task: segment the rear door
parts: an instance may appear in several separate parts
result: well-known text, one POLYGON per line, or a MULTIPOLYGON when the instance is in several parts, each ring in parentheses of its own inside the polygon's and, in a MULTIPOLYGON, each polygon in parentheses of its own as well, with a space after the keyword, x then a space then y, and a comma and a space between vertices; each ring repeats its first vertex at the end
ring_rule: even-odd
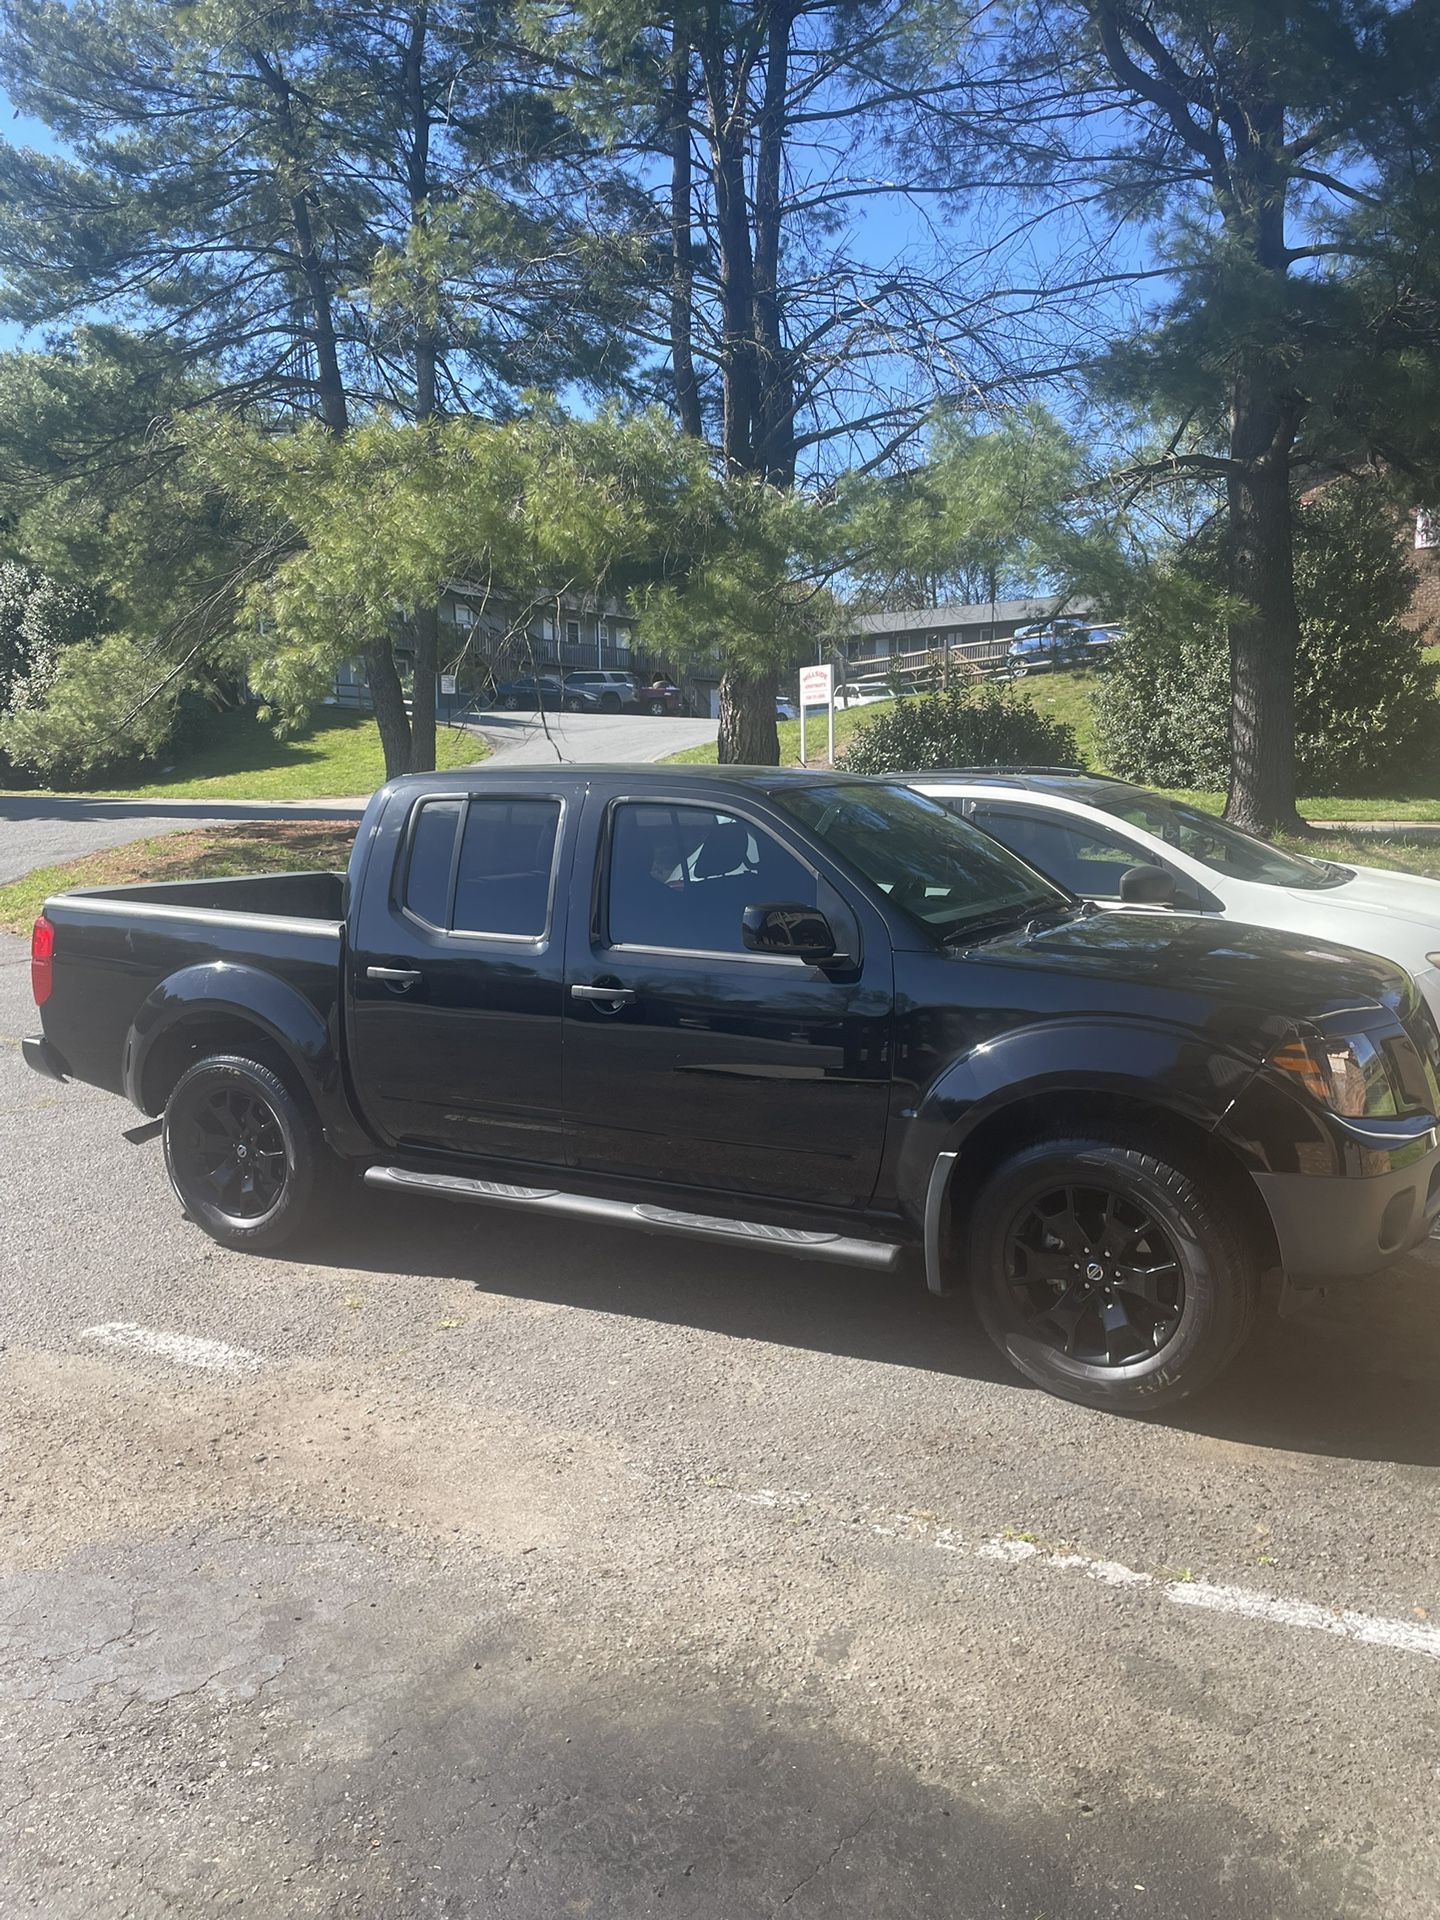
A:
POLYGON ((484 795, 426 794, 372 852, 365 877, 350 960, 349 1053, 358 1104, 379 1135, 397 1147, 435 1150, 482 1159, 558 1163, 565 1159, 561 1112, 561 1043, 566 897, 561 871, 567 856, 568 795, 536 785, 487 785, 484 795))
POLYGON ((885 924, 862 897, 821 876, 799 845, 738 803, 643 795, 589 803, 576 856, 575 891, 590 902, 571 916, 565 1009, 566 1106, 578 1165, 594 1171, 725 1191, 845 1206, 865 1204, 874 1188, 883 1148, 890 1086, 893 962, 885 924), (741 917, 749 904, 819 904, 842 936, 851 964, 828 969, 744 950, 741 917))

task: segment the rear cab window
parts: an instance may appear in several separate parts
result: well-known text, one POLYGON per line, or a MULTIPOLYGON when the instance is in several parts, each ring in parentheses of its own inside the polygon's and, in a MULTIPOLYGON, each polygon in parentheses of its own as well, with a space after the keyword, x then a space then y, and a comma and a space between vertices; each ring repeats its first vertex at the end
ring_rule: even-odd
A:
POLYGON ((469 799, 441 798, 421 802, 412 827, 401 904, 408 915, 435 932, 537 942, 548 936, 553 908, 554 880, 562 806, 556 796, 496 796, 469 799))

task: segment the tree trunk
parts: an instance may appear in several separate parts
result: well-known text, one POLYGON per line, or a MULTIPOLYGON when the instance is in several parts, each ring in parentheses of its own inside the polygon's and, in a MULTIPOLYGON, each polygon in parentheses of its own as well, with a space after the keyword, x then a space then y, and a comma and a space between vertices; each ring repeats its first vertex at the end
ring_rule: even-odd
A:
POLYGON ((775 709, 778 678, 774 669, 753 670, 738 663, 727 666, 720 683, 718 758, 720 764, 778 766, 779 748, 775 709))
POLYGON ((436 701, 439 623, 438 610, 432 606, 417 611, 411 623, 414 648, 410 729, 409 769, 414 772, 433 771, 436 763, 436 701))
POLYGON ((683 433, 700 439, 703 429, 702 409, 693 353, 692 170, 690 113, 692 102, 689 40, 677 25, 672 35, 670 115, 671 157, 671 255, 670 336, 676 412, 683 433))
MULTIPOLYGON (((382 746, 387 780, 412 770, 411 725, 405 709, 403 688, 396 666, 392 647, 388 642, 380 641, 367 648, 363 656, 369 688, 382 746)), ((433 759, 433 725, 432 721, 432 763, 433 759)))
POLYGON ((1229 586, 1238 603, 1228 629, 1231 672, 1231 766, 1225 817, 1255 833, 1302 830, 1296 810, 1294 724, 1298 616, 1294 594, 1289 456, 1297 423, 1291 406, 1245 372, 1237 377, 1232 398, 1231 447, 1232 468, 1228 484, 1229 586))

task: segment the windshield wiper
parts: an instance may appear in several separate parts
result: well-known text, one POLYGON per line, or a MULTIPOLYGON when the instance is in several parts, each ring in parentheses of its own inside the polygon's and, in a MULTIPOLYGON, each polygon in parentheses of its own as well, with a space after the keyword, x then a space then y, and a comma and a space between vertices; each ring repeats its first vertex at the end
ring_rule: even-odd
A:
POLYGON ((941 940, 945 946, 978 944, 1024 926, 1027 932, 1032 928, 1058 923, 1050 916, 1067 916, 1079 910, 1079 902, 1042 902, 1018 903, 1004 914, 991 915, 957 925, 944 933, 941 940))

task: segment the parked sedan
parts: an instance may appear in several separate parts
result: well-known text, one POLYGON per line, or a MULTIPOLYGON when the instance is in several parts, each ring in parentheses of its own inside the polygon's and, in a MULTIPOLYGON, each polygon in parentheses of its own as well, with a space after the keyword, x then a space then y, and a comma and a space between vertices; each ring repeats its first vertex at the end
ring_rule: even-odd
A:
POLYGON ((606 710, 594 690, 587 686, 574 684, 568 677, 563 680, 557 675, 525 676, 496 684, 493 705, 507 711, 539 711, 596 712, 606 710))
POLYGON ((1122 781, 1080 772, 978 769, 913 776, 911 785, 992 834, 1034 867, 1079 895, 1109 906, 1215 915, 1342 943, 1396 960, 1413 974, 1431 1009, 1440 1017, 1440 881, 1385 869, 1334 863, 1272 846, 1201 810, 1122 781))

